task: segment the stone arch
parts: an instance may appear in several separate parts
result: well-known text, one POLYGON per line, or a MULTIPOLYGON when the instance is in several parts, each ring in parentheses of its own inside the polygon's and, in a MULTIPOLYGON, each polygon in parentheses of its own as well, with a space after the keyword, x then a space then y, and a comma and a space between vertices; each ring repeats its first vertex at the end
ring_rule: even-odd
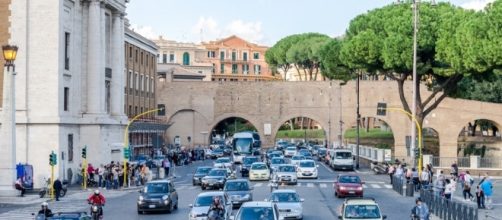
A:
POLYGON ((226 119, 231 118, 241 118, 246 120, 250 122, 257 130, 258 134, 259 134, 262 141, 262 143, 264 143, 265 135, 264 136, 263 126, 260 120, 250 115, 239 113, 227 113, 220 115, 214 119, 213 119, 211 123, 208 127, 209 131, 212 131, 218 124, 226 119))
POLYGON ((166 139, 169 144, 174 144, 174 140, 177 135, 180 139, 182 147, 183 146, 206 145, 207 143, 203 134, 201 133, 207 131, 209 122, 205 116, 200 112, 196 110, 188 108, 177 109, 172 115, 169 116, 167 121, 170 125, 166 133, 166 139))
MULTIPOLYGON (((363 121, 362 119, 364 118, 375 119, 383 122, 388 128, 391 132, 392 134, 392 138, 387 142, 381 142, 381 144, 386 144, 390 146, 392 151, 392 155, 395 156, 397 153, 401 156, 402 152, 396 153, 398 147, 400 147, 398 141, 398 134, 401 133, 396 130, 397 129, 392 129, 396 127, 394 120, 392 119, 394 118, 386 118, 378 116, 367 116, 361 115, 361 121, 363 121)), ((348 140, 345 135, 346 135, 348 130, 355 126, 357 126, 357 120, 351 118, 350 120, 346 121, 344 121, 343 128, 343 138, 344 142, 343 145, 346 146, 348 145, 346 144, 350 144, 348 140)), ((360 145, 364 145, 366 144, 363 140, 360 145)), ((360 131, 365 129, 364 128, 360 128, 360 131)))
POLYGON ((320 123, 322 128, 324 129, 326 138, 328 138, 329 134, 329 123, 321 119, 321 117, 317 115, 309 113, 291 113, 283 116, 273 123, 271 138, 274 140, 280 127, 283 124, 287 121, 293 118, 298 117, 302 117, 309 118, 320 123))
POLYGON ((457 150, 456 152, 458 157, 464 157, 472 155, 480 155, 483 157, 502 157, 502 148, 501 125, 493 120, 488 119, 484 118, 474 118, 469 121, 460 128, 458 132, 457 145, 457 150))
POLYGON ((435 156, 439 156, 439 150, 440 136, 439 132, 435 129, 431 127, 423 127, 422 129, 423 141, 424 145, 422 151, 423 154, 427 154, 435 156))

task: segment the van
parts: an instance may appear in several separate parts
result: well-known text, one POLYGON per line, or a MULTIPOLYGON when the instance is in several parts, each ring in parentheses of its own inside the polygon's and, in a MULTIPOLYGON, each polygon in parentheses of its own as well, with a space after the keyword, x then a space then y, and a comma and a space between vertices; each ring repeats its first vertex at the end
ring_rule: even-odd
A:
POLYGON ((335 149, 330 156, 330 166, 335 170, 340 169, 345 170, 349 170, 353 171, 354 169, 354 159, 351 150, 345 149, 335 149))

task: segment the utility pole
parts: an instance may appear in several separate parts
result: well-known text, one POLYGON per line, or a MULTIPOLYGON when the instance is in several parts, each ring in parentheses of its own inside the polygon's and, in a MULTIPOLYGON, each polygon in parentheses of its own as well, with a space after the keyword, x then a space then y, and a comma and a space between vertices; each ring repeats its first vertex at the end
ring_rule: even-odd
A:
POLYGON ((356 147, 356 157, 357 155, 356 162, 356 169, 359 169, 359 154, 360 136, 360 114, 359 110, 360 106, 360 96, 359 92, 360 88, 359 89, 360 83, 360 75, 361 74, 357 73, 356 87, 357 99, 357 108, 356 112, 357 116, 357 123, 356 130, 357 134, 356 147))
MULTIPOLYGON (((417 44, 418 22, 418 14, 419 0, 414 0, 413 3, 414 24, 413 41, 413 87, 412 85, 413 90, 412 113, 412 117, 416 118, 416 109, 417 105, 416 101, 417 95, 417 83, 418 78, 417 73, 417 44)), ((416 146, 416 127, 413 122, 412 118, 411 125, 411 143, 410 147, 412 149, 410 150, 413 163, 415 167, 417 166, 415 156, 414 154, 416 146)))

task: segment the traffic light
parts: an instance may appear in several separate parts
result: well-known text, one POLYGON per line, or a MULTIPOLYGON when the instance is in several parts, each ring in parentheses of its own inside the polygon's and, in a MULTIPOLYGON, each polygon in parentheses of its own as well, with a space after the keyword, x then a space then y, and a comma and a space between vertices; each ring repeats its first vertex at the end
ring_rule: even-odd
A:
POLYGON ((420 154, 419 156, 419 149, 417 146, 414 150, 414 152, 415 158, 419 158, 420 154))
POLYGON ((129 148, 124 148, 124 159, 128 159, 130 156, 130 152, 129 148))
POLYGON ((53 166, 57 165, 57 155, 53 152, 51 152, 49 159, 49 163, 52 167, 53 166))
POLYGON ((157 108, 158 110, 157 112, 158 116, 165 116, 165 104, 158 104, 157 108))
POLYGON ((82 158, 86 159, 87 151, 87 146, 85 146, 82 150, 82 158))

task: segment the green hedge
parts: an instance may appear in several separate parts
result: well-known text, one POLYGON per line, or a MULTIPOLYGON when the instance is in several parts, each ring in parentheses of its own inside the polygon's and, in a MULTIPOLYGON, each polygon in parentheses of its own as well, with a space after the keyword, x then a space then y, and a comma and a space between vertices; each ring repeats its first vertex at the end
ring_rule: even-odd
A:
MULTIPOLYGON (((379 138, 388 139, 393 138, 393 134, 392 131, 386 131, 378 128, 374 129, 370 129, 367 133, 365 129, 360 129, 360 138, 379 138)), ((353 128, 345 131, 344 136, 346 138, 355 138, 357 137, 357 133, 355 128, 353 128)))
MULTIPOLYGON (((304 130, 298 129, 300 130, 279 130, 277 133, 276 138, 304 138, 305 136, 305 130, 304 130)), ((325 131, 322 129, 317 129, 315 130, 306 130, 307 132, 306 138, 325 138, 325 131)))

